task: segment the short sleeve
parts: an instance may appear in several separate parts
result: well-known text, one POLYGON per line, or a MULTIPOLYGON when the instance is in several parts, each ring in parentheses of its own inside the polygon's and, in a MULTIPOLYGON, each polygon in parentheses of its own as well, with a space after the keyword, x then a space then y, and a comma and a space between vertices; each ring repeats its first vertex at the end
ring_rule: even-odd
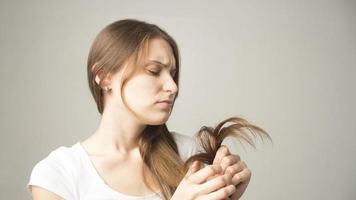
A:
POLYGON ((31 173, 30 179, 28 185, 27 183, 27 188, 30 193, 31 189, 30 186, 38 186, 56 194, 61 197, 68 200, 75 199, 74 191, 75 191, 73 180, 71 176, 70 170, 65 159, 59 155, 58 156, 59 152, 52 152, 50 155, 36 164, 31 173))

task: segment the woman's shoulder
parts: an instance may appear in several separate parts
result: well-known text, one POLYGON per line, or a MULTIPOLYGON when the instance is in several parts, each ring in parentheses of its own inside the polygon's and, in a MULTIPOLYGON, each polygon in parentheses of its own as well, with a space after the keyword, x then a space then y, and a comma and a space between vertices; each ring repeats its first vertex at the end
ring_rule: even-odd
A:
POLYGON ((71 191, 74 186, 78 167, 77 167, 80 162, 80 152, 78 148, 79 142, 69 147, 65 146, 60 146, 53 150, 45 157, 36 163, 31 172, 30 179, 27 185, 28 191, 31 191, 30 186, 39 186, 66 198, 71 198, 72 196, 71 191))
POLYGON ((171 131, 175 139, 176 143, 178 147, 179 153, 181 157, 184 161, 193 155, 197 153, 199 149, 197 144, 194 138, 191 136, 183 134, 173 131, 171 131))
POLYGON ((58 147, 50 152, 48 155, 37 163, 36 166, 41 164, 46 165, 44 164, 52 165, 57 164, 62 166, 63 167, 67 165, 70 167, 70 165, 74 165, 80 161, 80 153, 78 147, 79 143, 77 143, 71 146, 62 146, 58 147))

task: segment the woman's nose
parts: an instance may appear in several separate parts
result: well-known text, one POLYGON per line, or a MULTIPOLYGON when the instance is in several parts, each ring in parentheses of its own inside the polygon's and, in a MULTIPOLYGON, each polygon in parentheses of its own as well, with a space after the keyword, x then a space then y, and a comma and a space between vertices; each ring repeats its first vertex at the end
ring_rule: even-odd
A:
POLYGON ((169 76, 168 80, 167 78, 164 84, 164 91, 169 91, 173 94, 176 94, 178 90, 177 84, 175 82, 173 78, 174 77, 169 76))

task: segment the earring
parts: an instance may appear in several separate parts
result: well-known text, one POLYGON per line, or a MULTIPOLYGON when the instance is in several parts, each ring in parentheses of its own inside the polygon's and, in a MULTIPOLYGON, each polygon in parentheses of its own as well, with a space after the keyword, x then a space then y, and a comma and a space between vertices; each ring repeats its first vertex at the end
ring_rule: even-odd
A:
POLYGON ((111 92, 111 88, 105 87, 103 88, 104 92, 108 93, 110 90, 111 92))

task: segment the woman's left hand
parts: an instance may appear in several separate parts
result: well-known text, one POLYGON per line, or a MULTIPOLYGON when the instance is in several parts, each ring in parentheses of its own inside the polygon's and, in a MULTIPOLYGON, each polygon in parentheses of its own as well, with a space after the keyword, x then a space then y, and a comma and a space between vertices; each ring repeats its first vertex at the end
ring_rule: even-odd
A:
POLYGON ((249 183, 251 177, 251 173, 250 169, 248 169, 246 163, 240 160, 240 156, 236 154, 231 154, 229 150, 226 146, 222 145, 218 150, 214 159, 213 164, 220 164, 223 170, 223 174, 224 174, 228 173, 232 175, 232 179, 231 180, 232 184, 236 186, 236 192, 231 196, 230 197, 231 200, 238 200, 242 195, 245 191, 249 183))

